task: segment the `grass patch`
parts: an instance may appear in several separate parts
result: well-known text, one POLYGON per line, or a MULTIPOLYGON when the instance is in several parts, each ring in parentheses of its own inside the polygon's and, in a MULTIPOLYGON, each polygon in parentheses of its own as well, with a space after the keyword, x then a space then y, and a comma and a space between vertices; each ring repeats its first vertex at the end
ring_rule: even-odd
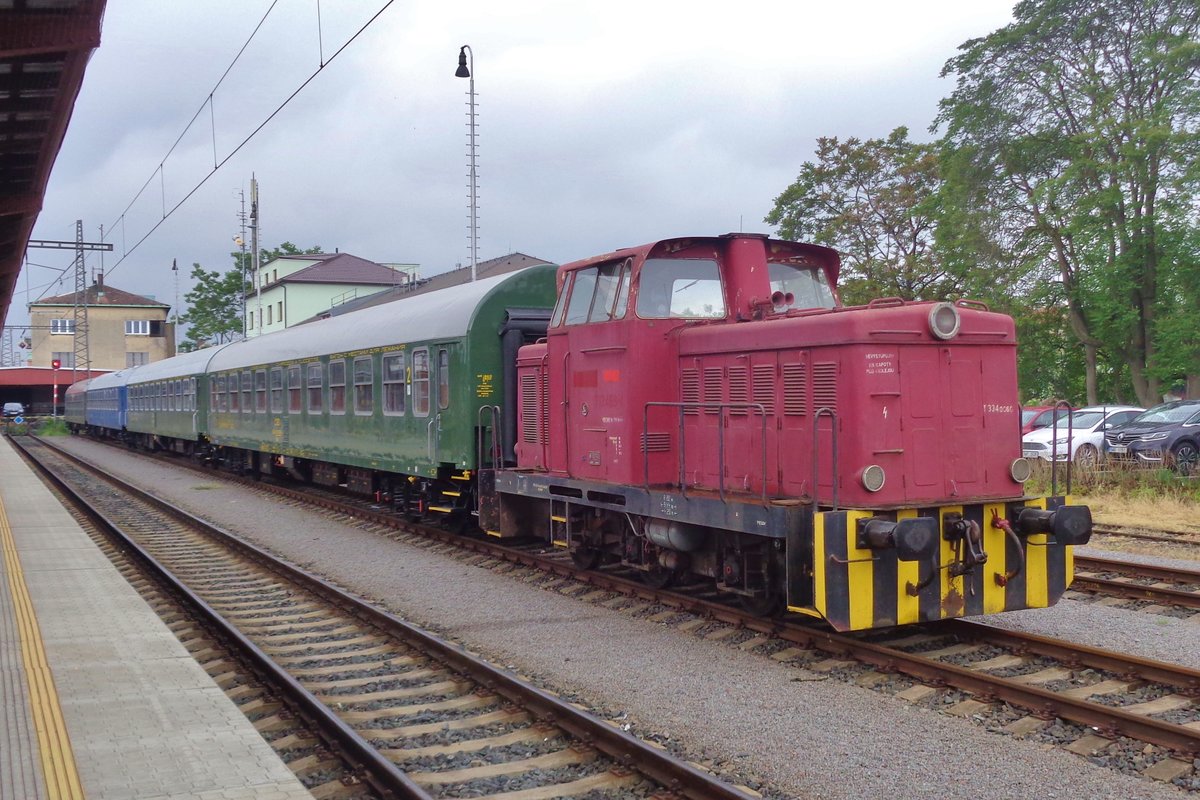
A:
MULTIPOLYGON (((1179 475, 1168 469, 1102 466, 1094 468, 1072 467, 1071 495, 1089 504, 1099 521, 1112 525, 1200 532, 1200 477, 1179 475)), ((1051 468, 1048 462, 1038 460, 1033 463, 1033 475, 1026 485, 1026 494, 1033 495, 1050 494, 1052 489, 1051 468)), ((1066 490, 1066 466, 1059 464, 1057 490, 1062 495, 1066 490)))
POLYGON ((66 436, 70 434, 66 421, 60 417, 55 417, 41 419, 36 428, 36 434, 43 436, 66 436))

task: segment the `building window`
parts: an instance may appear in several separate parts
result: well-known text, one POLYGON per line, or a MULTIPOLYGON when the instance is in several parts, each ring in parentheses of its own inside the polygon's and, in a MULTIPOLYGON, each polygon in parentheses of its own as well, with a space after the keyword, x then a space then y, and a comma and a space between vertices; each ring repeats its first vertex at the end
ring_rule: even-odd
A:
POLYGON ((66 352, 52 352, 52 359, 60 361, 60 368, 67 369, 74 368, 75 364, 75 355, 73 351, 66 352))
POLYGON ((331 414, 345 414, 346 389, 346 362, 342 360, 330 360, 329 365, 329 402, 331 414))
POLYGON ((323 409, 323 364, 316 362, 307 365, 307 410, 309 414, 320 414, 323 409))
POLYGON ((413 352, 412 373, 414 416, 423 417, 428 416, 430 412, 430 390, 429 353, 428 349, 423 348, 413 352))
POLYGON ((403 353, 383 356, 383 363, 384 413, 388 415, 402 415, 405 410, 405 358, 403 353))
POLYGON ((277 316, 278 320, 282 325, 284 322, 283 305, 283 301, 281 300, 277 302, 277 316))
POLYGON ((267 325, 273 324, 273 306, 269 305, 267 307, 267 325))
POLYGON ((126 367, 130 367, 144 365, 149 363, 149 352, 139 352, 131 351, 126 353, 126 367))
POLYGON ((302 386, 301 384, 302 374, 300 366, 290 366, 287 371, 288 379, 288 409, 289 413, 297 414, 301 412, 301 398, 302 386))
POLYGON ((150 320, 125 320, 125 335, 136 335, 149 336, 150 332, 150 320))
POLYGON ((283 373, 282 368, 276 367, 270 371, 270 401, 272 413, 282 413, 284 405, 283 373))
POLYGON ((354 363, 355 414, 368 415, 373 413, 373 360, 370 356, 362 358, 355 358, 354 363))
POLYGON ((59 318, 51 319, 51 334, 74 334, 75 330, 75 323, 74 319, 59 318))
POLYGON ((247 330, 254 330, 254 312, 250 311, 247 315, 247 330))
POLYGON ((448 350, 443 348, 438 351, 438 405, 439 409, 443 410, 447 409, 450 401, 449 364, 448 350))

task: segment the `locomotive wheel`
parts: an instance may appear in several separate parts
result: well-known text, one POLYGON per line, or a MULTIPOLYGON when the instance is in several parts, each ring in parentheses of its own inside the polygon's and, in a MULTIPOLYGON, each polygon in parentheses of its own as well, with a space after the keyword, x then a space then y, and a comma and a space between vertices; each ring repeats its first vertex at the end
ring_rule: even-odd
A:
POLYGON ((785 607, 785 597, 779 592, 769 592, 760 596, 740 595, 739 600, 742 607, 745 611, 755 616, 764 617, 774 617, 780 615, 785 607))
POLYGON ((593 570, 599 565, 602 555, 602 551, 597 548, 585 545, 581 545, 571 550, 570 555, 574 564, 581 569, 588 570, 593 570))
POLYGON ((658 565, 652 565, 649 569, 640 573, 642 581, 653 588, 658 589, 665 589, 675 584, 680 574, 678 570, 665 567, 658 565))
POLYGON ((1099 459, 1099 450, 1093 445, 1085 443, 1079 446, 1075 456, 1075 460, 1081 467, 1092 468, 1098 465, 1099 459))

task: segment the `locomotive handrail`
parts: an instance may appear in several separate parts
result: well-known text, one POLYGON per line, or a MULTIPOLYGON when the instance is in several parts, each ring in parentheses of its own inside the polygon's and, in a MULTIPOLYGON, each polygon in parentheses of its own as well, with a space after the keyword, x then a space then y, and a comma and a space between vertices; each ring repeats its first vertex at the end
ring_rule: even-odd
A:
POLYGON ((833 465, 831 485, 832 489, 832 507, 835 512, 838 508, 838 487, 837 483, 838 469, 838 446, 837 415, 835 410, 826 406, 815 411, 813 419, 812 452, 813 452, 812 487, 813 500, 812 500, 814 519, 819 507, 819 488, 818 484, 819 468, 819 453, 817 445, 819 419, 824 415, 828 415, 831 419, 832 457, 833 465))
POLYGON ((721 501, 726 502, 724 480, 724 450, 725 412, 740 409, 757 412, 761 420, 761 501, 765 506, 767 502, 767 481, 766 410, 764 405, 760 403, 669 402, 663 401, 652 401, 645 404, 643 410, 642 446, 643 456, 643 488, 650 491, 649 475, 648 418, 650 407, 673 407, 678 409, 679 451, 679 487, 683 496, 687 497, 685 465, 686 461, 686 433, 684 425, 684 416, 687 410, 701 410, 716 409, 720 415, 718 427, 718 488, 721 501))
POLYGON ((578 352, 587 353, 623 352, 628 349, 626 345, 611 345, 607 346, 603 346, 590 348, 580 348, 578 352))
POLYGON ((961 298, 953 305, 964 308, 977 308, 984 311, 990 311, 989 307, 985 302, 977 300, 965 298, 961 298))
POLYGON ((1068 439, 1066 465, 1066 494, 1070 495, 1072 488, 1072 464, 1071 443, 1074 439, 1073 422, 1073 410, 1067 401, 1058 401, 1053 408, 1051 454, 1051 478, 1052 482, 1051 495, 1057 496, 1057 474, 1058 464, 1057 460, 1058 428, 1059 416, 1057 412, 1061 408, 1065 408, 1067 412, 1068 426, 1068 439))

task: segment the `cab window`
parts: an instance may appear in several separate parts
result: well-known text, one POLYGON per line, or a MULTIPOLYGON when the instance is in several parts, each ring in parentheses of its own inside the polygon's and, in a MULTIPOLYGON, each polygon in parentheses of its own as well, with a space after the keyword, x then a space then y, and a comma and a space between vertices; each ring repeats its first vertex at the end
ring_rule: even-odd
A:
POLYGON ((556 302, 551 318, 550 327, 558 327, 562 322, 565 311, 567 299, 569 295, 574 273, 567 273, 564 279, 562 288, 556 302))
POLYGON ((650 319, 678 318, 691 319, 723 319, 726 314, 723 289, 718 264, 714 259, 646 259, 640 271, 636 310, 638 317, 650 319))
POLYGON ((769 262, 768 269, 772 292, 779 291, 785 294, 791 293, 795 299, 790 307, 799 309, 832 308, 836 305, 833 294, 827 280, 825 271, 819 267, 801 266, 783 262, 769 262))

